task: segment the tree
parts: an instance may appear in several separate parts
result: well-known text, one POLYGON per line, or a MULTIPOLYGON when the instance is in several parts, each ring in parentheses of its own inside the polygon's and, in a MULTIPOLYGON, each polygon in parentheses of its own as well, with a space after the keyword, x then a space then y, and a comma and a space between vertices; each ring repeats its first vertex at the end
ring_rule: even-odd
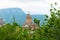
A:
POLYGON ((40 20, 39 20, 35 18, 34 19, 34 23, 35 23, 38 25, 36 26, 40 26, 40 20))

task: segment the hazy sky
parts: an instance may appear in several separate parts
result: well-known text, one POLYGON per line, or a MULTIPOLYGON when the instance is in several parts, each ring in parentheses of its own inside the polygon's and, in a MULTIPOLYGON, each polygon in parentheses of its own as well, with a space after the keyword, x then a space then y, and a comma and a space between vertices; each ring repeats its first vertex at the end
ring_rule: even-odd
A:
POLYGON ((3 1, 0 0, 0 9, 5 8, 12 8, 13 7, 20 8, 26 13, 28 13, 29 10, 30 14, 44 14, 42 15, 46 14, 49 15, 50 4, 56 2, 60 5, 60 1, 58 0, 1 0, 3 1))

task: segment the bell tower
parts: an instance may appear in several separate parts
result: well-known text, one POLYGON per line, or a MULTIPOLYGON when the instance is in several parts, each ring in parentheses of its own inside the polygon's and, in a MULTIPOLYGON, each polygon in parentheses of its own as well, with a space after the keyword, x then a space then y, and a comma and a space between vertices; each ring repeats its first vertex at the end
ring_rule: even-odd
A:
POLYGON ((32 23, 32 19, 30 13, 29 15, 29 11, 26 17, 26 22, 27 24, 31 24, 32 23))

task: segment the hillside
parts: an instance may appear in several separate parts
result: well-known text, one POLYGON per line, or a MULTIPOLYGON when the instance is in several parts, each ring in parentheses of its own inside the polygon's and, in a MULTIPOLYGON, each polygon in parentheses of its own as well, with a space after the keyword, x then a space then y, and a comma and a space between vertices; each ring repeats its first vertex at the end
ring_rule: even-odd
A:
MULTIPOLYGON (((26 13, 24 13, 24 11, 22 9, 18 8, 7 8, 5 9, 0 9, 0 17, 2 17, 4 19, 5 23, 12 23, 13 21, 13 15, 15 18, 17 23, 21 25, 25 22, 26 18, 26 13)), ((35 18, 36 18, 40 20, 41 20, 41 25, 45 17, 44 15, 31 15, 33 20, 35 18)))

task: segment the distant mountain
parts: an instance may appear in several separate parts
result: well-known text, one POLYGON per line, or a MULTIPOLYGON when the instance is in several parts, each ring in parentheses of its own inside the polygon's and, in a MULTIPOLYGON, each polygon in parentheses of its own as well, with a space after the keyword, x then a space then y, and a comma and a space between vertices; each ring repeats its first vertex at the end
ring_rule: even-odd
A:
MULTIPOLYGON (((6 23, 12 23, 13 21, 13 15, 15 18, 17 23, 21 25, 25 22, 26 18, 26 13, 24 13, 24 11, 22 9, 18 8, 8 8, 4 9, 0 9, 0 17, 2 17, 6 23)), ((36 18, 40 20, 41 20, 41 25, 42 23, 45 18, 45 16, 43 15, 31 15, 33 20, 35 18, 36 18)))
POLYGON ((13 15, 14 16, 17 22, 17 23, 22 24, 25 20, 25 18, 23 18, 27 15, 21 10, 23 9, 17 8, 9 8, 5 9, 0 9, 0 17, 4 18, 5 22, 8 23, 12 23, 13 19, 13 15))

